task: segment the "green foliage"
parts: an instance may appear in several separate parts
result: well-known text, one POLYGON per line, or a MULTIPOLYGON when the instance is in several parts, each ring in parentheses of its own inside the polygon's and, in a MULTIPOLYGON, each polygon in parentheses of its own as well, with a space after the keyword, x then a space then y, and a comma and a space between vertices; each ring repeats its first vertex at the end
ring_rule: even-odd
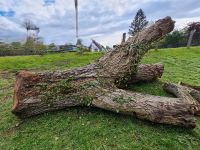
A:
MULTIPOLYGON (((156 46, 158 48, 170 48, 183 47, 187 45, 188 40, 189 36, 189 32, 184 30, 176 30, 171 33, 167 34, 163 39, 156 43, 154 43, 154 47, 156 46)), ((194 36, 193 37, 192 44, 193 46, 197 46, 200 45, 200 32, 195 32, 194 36)))
POLYGON ((77 54, 82 55, 83 55, 84 51, 83 52, 83 47, 82 40, 81 39, 77 39, 77 44, 76 42, 77 50, 77 54))
POLYGON ((52 43, 48 45, 48 50, 52 50, 57 46, 53 43, 52 43))
MULTIPOLYGON (((42 56, 1 57, 0 60, 0 121, 0 149, 5 150, 17 149, 16 150, 38 149, 47 150, 52 149, 56 150, 67 149, 85 150, 96 149, 102 150, 141 149, 152 150, 156 149, 167 150, 185 150, 199 150, 200 144, 200 118, 197 116, 197 126, 194 130, 190 130, 182 128, 166 125, 156 124, 142 120, 137 119, 136 117, 121 115, 94 108, 69 108, 71 109, 55 112, 50 112, 25 120, 22 124, 18 125, 21 121, 16 118, 11 112, 12 99, 13 95, 14 74, 10 73, 16 70, 32 69, 37 70, 54 69, 61 69, 61 70, 85 65, 96 58, 100 57, 100 54, 92 53, 86 53, 82 56, 78 56, 74 53, 66 53, 62 54, 54 54, 42 56), (5 90, 1 89, 10 86, 12 87, 5 90), (69 64, 62 63, 67 61, 69 64), (5 70, 10 72, 4 72, 5 70)), ((191 84, 200 85, 199 75, 200 73, 200 47, 191 47, 191 49, 184 48, 164 49, 160 49, 157 51, 152 50, 146 55, 142 61, 142 63, 153 63, 162 62, 165 66, 165 72, 160 82, 152 83, 144 83, 135 85, 129 89, 132 90, 155 95, 166 96, 170 96, 162 91, 162 82, 173 82, 177 83, 181 81, 191 84)), ((89 101, 90 98, 83 98, 89 101)))
POLYGON ((158 48, 171 48, 182 47, 187 45, 187 36, 185 32, 183 31, 175 30, 177 31, 173 31, 173 32, 168 34, 159 42, 158 43, 158 48))
POLYGON ((200 45, 200 22, 191 22, 191 24, 190 22, 186 28, 186 32, 188 33, 188 38, 193 30, 194 31, 195 31, 192 37, 192 43, 190 43, 194 46, 200 45))
POLYGON ((76 50, 78 52, 75 52, 79 55, 83 55, 84 52, 82 47, 80 46, 78 46, 76 50))
POLYGON ((129 33, 132 37, 133 36, 137 33, 140 32, 143 28, 147 26, 148 22, 146 19, 146 17, 142 9, 139 9, 138 12, 137 12, 135 17, 132 23, 131 24, 129 31, 129 33))
POLYGON ((30 38, 25 44, 21 44, 20 42, 14 42, 10 44, 2 43, 0 45, 0 56, 10 56, 27 55, 41 55, 45 54, 47 49, 45 45, 41 42, 34 42, 33 39, 30 38))

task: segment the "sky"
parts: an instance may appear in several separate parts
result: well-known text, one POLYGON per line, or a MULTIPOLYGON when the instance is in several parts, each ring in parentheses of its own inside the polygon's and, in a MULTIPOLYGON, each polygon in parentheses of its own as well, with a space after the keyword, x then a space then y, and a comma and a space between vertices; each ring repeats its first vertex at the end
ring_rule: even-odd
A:
MULTIPOLYGON (((102 44, 111 46, 120 42, 122 37, 122 33, 127 32, 132 21, 138 9, 142 8, 149 22, 153 22, 166 16, 171 16, 176 22, 176 29, 180 29, 186 26, 189 22, 200 21, 200 0, 79 0, 79 38, 88 46, 92 38, 102 44)), ((0 0, 0 40, 11 42, 12 41, 24 41, 26 38, 26 31, 23 27, 22 24, 24 20, 29 19, 35 23, 36 25, 40 27, 40 31, 39 36, 42 37, 44 42, 48 44, 53 43, 59 44, 72 43, 76 43, 76 33, 74 0, 4 0, 0 0)))

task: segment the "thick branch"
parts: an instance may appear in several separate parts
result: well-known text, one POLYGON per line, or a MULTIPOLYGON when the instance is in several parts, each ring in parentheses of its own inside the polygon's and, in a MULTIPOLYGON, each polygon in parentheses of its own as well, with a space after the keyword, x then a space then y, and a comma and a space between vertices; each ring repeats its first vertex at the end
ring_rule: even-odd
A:
POLYGON ((102 69, 98 71, 103 75, 110 76, 112 76, 114 81, 117 83, 121 84, 126 84, 124 81, 136 73, 138 68, 138 65, 144 54, 149 50, 149 46, 152 42, 157 40, 161 38, 164 35, 172 31, 174 27, 174 22, 170 17, 166 17, 166 18, 158 20, 155 24, 144 30, 140 32, 137 36, 134 40, 129 40, 123 44, 118 46, 116 46, 115 50, 108 53, 100 59, 99 59, 98 63, 102 68, 102 69))
POLYGON ((163 87, 165 91, 166 91, 174 95, 179 98, 180 98, 185 102, 183 103, 187 103, 191 105, 191 109, 193 110, 195 115, 200 115, 200 105, 199 101, 200 97, 200 92, 194 89, 183 86, 170 83, 165 83, 163 87))
POLYGON ((144 119, 149 120, 153 122, 160 123, 169 124, 187 127, 190 128, 194 128, 195 126, 195 122, 194 118, 193 113, 190 108, 192 106, 183 102, 182 99, 176 98, 171 98, 155 96, 142 94, 140 93, 135 93, 117 89, 117 90, 110 92, 107 93, 103 95, 99 95, 99 97, 93 101, 92 102, 93 106, 119 113, 131 115, 136 116, 141 119, 144 119))
POLYGON ((159 64, 145 64, 139 65, 138 70, 136 74, 137 75, 133 75, 130 80, 129 83, 129 84, 133 84, 137 82, 146 82, 153 81, 157 79, 162 77, 164 71, 164 67, 163 65, 158 63, 159 64))
POLYGON ((142 43, 140 42, 148 43, 154 41, 156 41, 161 37, 174 29, 175 20, 174 22, 173 20, 172 22, 171 17, 166 17, 163 19, 161 19, 155 22, 155 24, 149 28, 147 28, 142 31, 138 33, 134 36, 129 38, 127 41, 127 42, 132 43, 142 43))
MULTIPOLYGON (((25 95, 23 95, 26 89, 23 89, 29 86, 33 86, 39 83, 36 82, 47 82, 45 83, 52 82, 57 82, 57 80, 60 80, 65 79, 69 77, 76 76, 76 78, 84 79, 85 78, 92 78, 97 79, 98 77, 96 73, 94 71, 96 67, 93 63, 92 65, 88 65, 88 66, 63 72, 47 73, 42 74, 42 73, 37 74, 37 73, 26 72, 22 72, 18 74, 16 78, 15 89, 13 107, 13 112, 18 111, 18 107, 22 106, 18 103, 23 99, 25 95)), ((130 81, 130 83, 134 83, 144 81, 150 81, 155 80, 160 77, 162 76, 164 66, 160 64, 144 64, 139 66, 138 72, 130 81)), ((36 91, 34 90, 34 88, 32 92, 36 91)))

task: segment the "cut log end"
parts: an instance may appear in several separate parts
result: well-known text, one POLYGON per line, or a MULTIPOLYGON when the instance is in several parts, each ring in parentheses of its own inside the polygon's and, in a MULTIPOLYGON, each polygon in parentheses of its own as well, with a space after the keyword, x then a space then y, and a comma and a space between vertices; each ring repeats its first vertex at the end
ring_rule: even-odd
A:
POLYGON ((26 71, 21 71, 23 72, 18 73, 16 77, 16 80, 14 90, 14 94, 13 103, 12 110, 13 114, 15 112, 17 112, 17 108, 18 108, 21 97, 21 93, 23 93, 23 91, 21 91, 24 85, 23 86, 23 81, 28 79, 32 79, 30 80, 34 79, 35 73, 26 71))

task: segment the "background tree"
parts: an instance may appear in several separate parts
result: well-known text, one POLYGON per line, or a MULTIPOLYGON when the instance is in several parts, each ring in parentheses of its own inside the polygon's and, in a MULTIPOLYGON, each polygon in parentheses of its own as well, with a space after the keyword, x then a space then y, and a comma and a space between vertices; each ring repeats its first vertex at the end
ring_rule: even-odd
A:
POLYGON ((173 31, 173 32, 166 35, 163 39, 158 42, 157 47, 160 48, 174 48, 178 47, 185 46, 187 42, 187 36, 185 32, 186 31, 180 30, 177 30, 173 31))
POLYGON ((131 24, 130 28, 128 33, 132 36, 134 36, 136 33, 141 31, 142 29, 148 25, 148 20, 147 22, 146 17, 142 9, 139 9, 132 23, 131 24))
POLYGON ((41 38, 40 40, 41 36, 40 38, 38 35, 40 31, 40 28, 34 24, 31 29, 32 30, 34 31, 34 37, 33 37, 35 42, 38 43, 36 42, 40 42, 41 38))
POLYGON ((189 24, 188 23, 187 31, 189 34, 188 43, 187 44, 187 48, 191 48, 190 47, 192 43, 193 38, 195 34, 195 33, 200 34, 200 22, 194 22, 189 24))
POLYGON ((25 22, 22 23, 22 26, 26 29, 27 33, 27 38, 26 42, 28 42, 28 40, 32 40, 32 39, 37 42, 38 38, 38 35, 40 31, 40 28, 31 21, 32 20, 27 19, 23 21, 25 22), (34 31, 34 36, 30 37, 29 35, 29 31, 32 31, 30 30, 34 31))
POLYGON ((31 31, 31 28, 35 25, 32 23, 33 22, 28 19, 27 19, 23 21, 25 22, 22 23, 22 26, 26 29, 27 35, 26 41, 28 41, 29 35, 28 34, 30 29, 31 31))
POLYGON ((82 55, 83 53, 83 47, 82 40, 81 39, 77 39, 77 44, 76 42, 77 50, 78 54, 82 55))

